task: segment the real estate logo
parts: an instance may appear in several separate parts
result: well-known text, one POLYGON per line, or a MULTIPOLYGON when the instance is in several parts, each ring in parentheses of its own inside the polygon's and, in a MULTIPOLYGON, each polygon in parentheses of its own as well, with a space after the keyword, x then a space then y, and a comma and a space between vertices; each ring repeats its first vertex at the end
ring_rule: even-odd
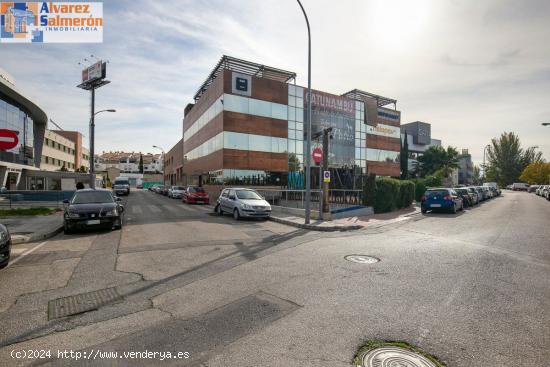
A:
POLYGON ((0 43, 101 43, 103 39, 103 4, 99 2, 51 2, 0 2, 0 43))

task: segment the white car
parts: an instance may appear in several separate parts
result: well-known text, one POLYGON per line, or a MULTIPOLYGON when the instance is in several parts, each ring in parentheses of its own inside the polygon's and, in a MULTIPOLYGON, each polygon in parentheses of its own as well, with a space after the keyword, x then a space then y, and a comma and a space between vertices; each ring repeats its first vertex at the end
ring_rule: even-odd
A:
POLYGON ((185 189, 184 187, 180 186, 171 186, 168 191, 168 192, 167 196, 170 198, 182 198, 183 193, 185 189))

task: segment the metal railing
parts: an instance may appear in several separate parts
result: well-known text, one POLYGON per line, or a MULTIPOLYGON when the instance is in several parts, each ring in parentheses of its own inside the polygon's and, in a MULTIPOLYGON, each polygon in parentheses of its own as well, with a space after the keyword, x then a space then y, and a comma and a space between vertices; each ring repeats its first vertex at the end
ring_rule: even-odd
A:
MULTIPOLYGON (((254 189, 261 195, 272 205, 295 208, 305 208, 305 190, 263 189, 254 189)), ((362 190, 354 190, 334 189, 329 191, 329 202, 332 208, 340 208, 358 205, 362 205, 362 190)), ((311 201, 314 203, 318 203, 322 196, 320 190, 311 190, 311 201)))
POLYGON ((55 191, 6 191, 0 192, 0 208, 18 208, 41 207, 61 208, 63 205, 63 200, 71 198, 75 191, 55 191))

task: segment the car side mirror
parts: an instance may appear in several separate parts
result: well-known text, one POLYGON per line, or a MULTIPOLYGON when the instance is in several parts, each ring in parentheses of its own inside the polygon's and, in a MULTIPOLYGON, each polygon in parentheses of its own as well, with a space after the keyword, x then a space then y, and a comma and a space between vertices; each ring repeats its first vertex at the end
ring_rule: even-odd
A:
POLYGON ((65 204, 69 204, 69 199, 64 199, 62 202, 65 204))

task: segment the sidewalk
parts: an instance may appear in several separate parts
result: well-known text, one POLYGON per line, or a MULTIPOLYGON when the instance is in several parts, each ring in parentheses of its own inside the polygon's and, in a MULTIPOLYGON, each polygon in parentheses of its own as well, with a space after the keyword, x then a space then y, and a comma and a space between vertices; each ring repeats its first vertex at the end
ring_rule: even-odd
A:
POLYGON ((364 228, 374 228, 384 226, 390 224, 408 220, 413 216, 421 213, 419 206, 413 205, 411 207, 388 213, 376 214, 365 216, 360 216, 337 219, 329 221, 312 220, 309 225, 304 224, 304 218, 300 217, 281 214, 271 215, 270 219, 276 222, 289 225, 296 227, 310 230, 331 232, 334 231, 347 231, 356 230, 364 228))
POLYGON ((58 212, 50 215, 38 216, 22 216, 0 217, 0 223, 5 225, 8 229, 12 238, 12 244, 17 244, 42 240, 53 236, 61 232, 63 228, 63 212, 58 212))

